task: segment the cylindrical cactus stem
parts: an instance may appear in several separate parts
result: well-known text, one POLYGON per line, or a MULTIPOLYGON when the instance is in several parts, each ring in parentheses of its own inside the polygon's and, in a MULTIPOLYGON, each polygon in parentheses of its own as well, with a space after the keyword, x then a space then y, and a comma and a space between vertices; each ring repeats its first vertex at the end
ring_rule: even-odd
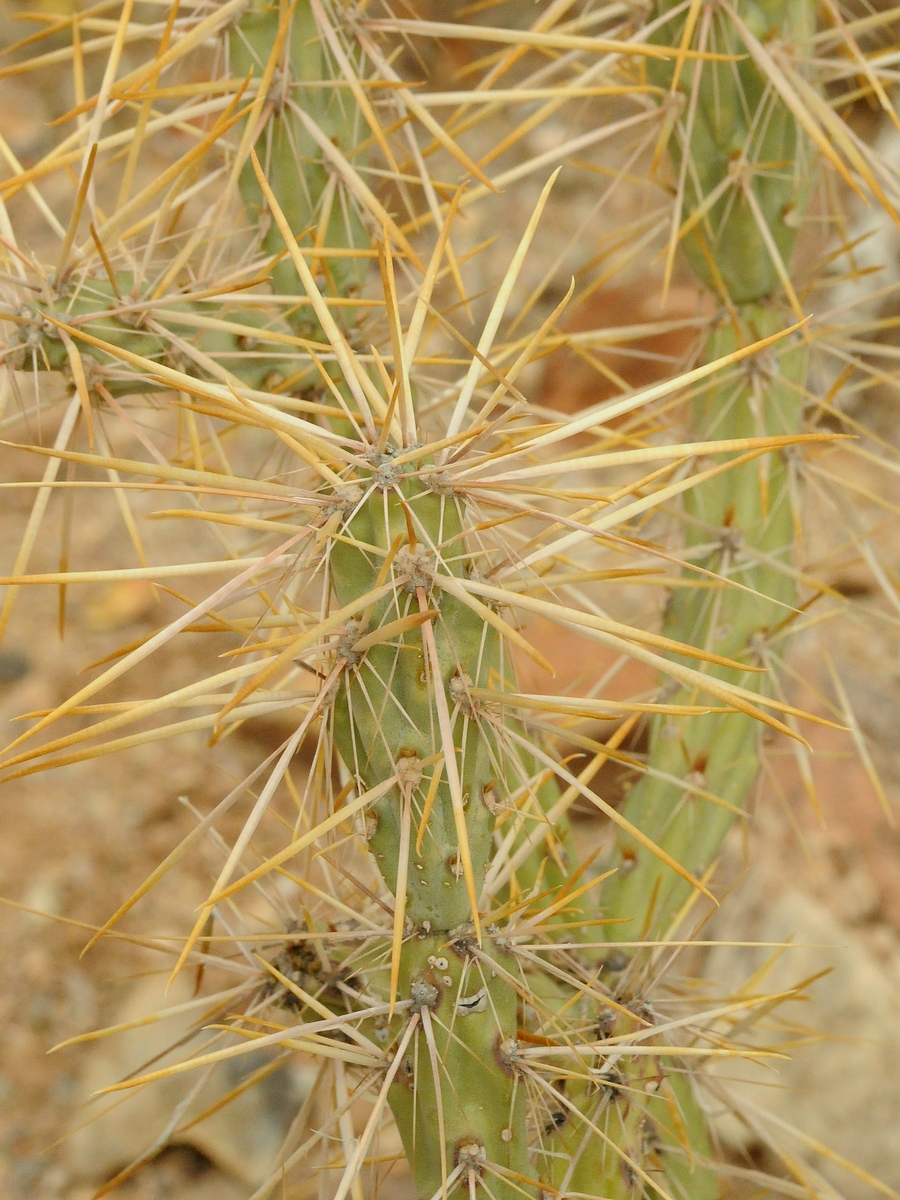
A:
MULTIPOLYGON (((310 0, 289 4, 255 0, 230 32, 229 47, 233 75, 255 78, 267 91, 255 114, 259 127, 253 145, 295 237, 313 247, 340 251, 338 257, 324 253, 318 261, 325 279, 324 290, 331 296, 346 298, 356 293, 366 278, 372 240, 359 218, 355 205, 326 159, 322 139, 352 164, 357 145, 369 135, 352 92, 343 86, 341 68, 328 48, 310 0)), ((284 241, 272 218, 250 161, 242 165, 239 183, 245 205, 264 232, 262 248, 275 259, 283 253, 284 241)), ((291 259, 282 257, 271 269, 272 288, 278 295, 304 295, 291 259)), ((307 306, 287 314, 295 327, 314 337, 317 329, 307 306)), ((353 324, 353 309, 343 308, 343 325, 353 324)))
MULTIPOLYGON (((705 1115, 698 1106, 689 1081, 672 1071, 673 1059, 667 1055, 665 1061, 648 1056, 629 1057, 626 1047, 593 1057, 585 1050, 572 1062, 565 1062, 566 1070, 557 1080, 547 1080, 553 1090, 548 1097, 542 1141, 542 1180, 558 1194, 601 1197, 605 1200, 630 1200, 641 1195, 691 1196, 691 1200, 716 1200, 719 1194, 718 1176, 710 1163, 710 1146, 705 1115)), ((620 1017, 614 1029, 617 1035, 626 1032, 627 1023, 636 1031, 641 1023, 620 1017)))
POLYGON ((700 280, 721 299, 736 304, 751 303, 780 292, 814 176, 810 169, 810 144, 793 111, 778 97, 772 82, 760 69, 757 46, 777 38, 786 46, 799 47, 814 26, 815 5, 809 0, 734 0, 730 13, 705 5, 697 20, 693 5, 688 13, 678 0, 656 0, 657 14, 677 9, 678 15, 659 27, 652 40, 668 45, 681 44, 687 21, 691 21, 696 49, 734 56, 734 60, 694 61, 674 64, 672 60, 648 60, 647 71, 653 82, 669 90, 675 82, 683 106, 680 127, 669 139, 669 150, 679 183, 682 221, 691 223, 680 242, 700 280))
MULTIPOLYGON (((787 327, 790 315, 772 299, 783 291, 798 310, 786 270, 812 179, 807 141, 794 115, 761 70, 758 46, 777 29, 786 41, 802 37, 812 23, 813 8, 809 1, 735 0, 732 14, 705 8, 680 12, 655 35, 671 45, 682 41, 687 20, 696 21, 694 43, 699 49, 735 54, 736 60, 648 64, 648 74, 668 90, 678 85, 683 99, 681 125, 669 143, 682 207, 676 218, 689 226, 681 242, 698 276, 729 310, 710 338, 703 357, 709 362, 787 327)), ((684 585, 673 592, 665 612, 663 634, 757 668, 767 662, 767 646, 794 614, 795 587, 790 565, 795 529, 789 454, 777 452, 712 478, 684 494, 685 560, 722 579, 716 588, 691 588, 699 576, 686 567, 684 585)), ((713 714, 689 719, 659 716, 652 721, 648 768, 623 805, 622 814, 697 877, 711 867, 737 811, 743 808, 758 771, 760 726, 748 716, 713 714), (713 804, 710 793, 728 805, 713 804)), ((744 438, 800 432, 808 358, 807 346, 797 337, 729 371, 693 398, 689 425, 694 439, 744 438)), ((690 1079, 671 1072, 669 1059, 660 1068, 657 1091, 646 1107, 643 1122, 652 1126, 655 1150, 673 1193, 710 1198, 719 1194, 715 1174, 700 1161, 710 1153, 706 1122, 690 1079)), ((690 892, 690 885, 633 840, 620 834, 613 863, 619 868, 603 889, 603 914, 622 922, 609 927, 617 940, 664 937, 690 892)), ((712 674, 764 693, 773 686, 767 674, 708 667, 712 674)), ((632 1090, 641 1091, 639 1066, 625 1069, 632 1090)), ((696 704, 698 696, 682 689, 670 700, 696 704)), ((680 6, 659 0, 659 14, 680 6)))
POLYGON ((369 846, 389 888, 396 894, 400 869, 405 872, 405 915, 417 926, 446 932, 477 918, 477 899, 484 881, 494 823, 493 796, 499 789, 500 749, 475 714, 467 693, 472 686, 487 688, 501 666, 499 634, 478 615, 440 585, 441 578, 464 576, 467 568, 459 500, 433 492, 412 477, 403 481, 388 459, 370 476, 368 495, 351 494, 346 502, 350 515, 330 554, 332 584, 341 607, 372 590, 381 579, 396 580, 396 590, 373 606, 366 625, 352 628, 346 639, 347 672, 335 709, 335 742, 344 762, 364 791, 397 774, 397 786, 368 810, 369 846), (383 641, 377 641, 377 628, 410 621, 410 629, 392 628, 383 641))
MULTIPOLYGON (((9 360, 15 369, 31 368, 64 371, 69 368, 69 353, 60 330, 48 317, 84 332, 116 350, 122 350, 153 363, 164 361, 170 346, 165 335, 143 329, 140 320, 125 320, 113 315, 131 289, 132 280, 120 274, 116 280, 116 289, 106 277, 80 280, 76 287, 66 287, 50 301, 46 295, 34 296, 27 305, 28 320, 17 328, 19 346, 11 350, 9 360)), ((113 394, 163 390, 170 385, 130 374, 120 359, 78 338, 78 350, 101 370, 104 383, 113 394)))
POLYGON ((668 1189, 672 1195, 690 1196, 694 1200, 717 1200, 721 1193, 720 1177, 714 1166, 714 1155, 707 1114, 699 1102, 687 1064, 668 1058, 664 1064, 659 1063, 654 1093, 648 1099, 647 1125, 650 1129, 649 1146, 663 1166, 668 1189))
MULTIPOLYGON (((728 13, 702 12, 693 34, 696 47, 741 56, 733 62, 697 60, 684 64, 677 82, 685 98, 681 130, 670 141, 682 199, 681 219, 691 227, 683 245, 698 275, 729 308, 705 349, 707 362, 782 329, 790 323, 788 313, 774 298, 783 291, 798 310, 786 268, 813 178, 808 141, 795 116, 765 72, 766 52, 760 42, 778 32, 785 44, 800 44, 814 21, 809 1, 737 0, 728 13)), ((795 533, 788 454, 777 452, 711 479, 685 494, 685 553, 691 562, 722 577, 723 587, 692 590, 690 570, 667 606, 664 634, 760 667, 769 638, 791 619, 795 594, 790 562, 795 533)), ((707 871, 757 775, 760 727, 743 715, 713 715, 685 720, 670 718, 653 720, 648 774, 633 788, 624 814, 697 876, 707 871), (705 791, 727 802, 726 808, 698 795, 705 791), (663 779, 662 774, 684 780, 683 787, 663 779)), ((689 428, 696 439, 794 434, 800 431, 808 357, 804 342, 795 337, 790 345, 780 343, 703 390, 693 401, 689 428)), ((604 891, 603 903, 608 915, 629 918, 629 931, 663 932, 689 892, 673 871, 659 870, 644 849, 623 838, 619 845, 619 872, 604 891)), ((716 674, 752 688, 770 688, 769 676, 713 669, 716 674)), ((682 38, 687 14, 679 13, 657 33, 669 42, 682 38)), ((658 83, 672 87, 674 65, 654 63, 649 69, 658 83)), ((677 6, 660 0, 660 14, 677 6)))
POLYGON ((40 300, 31 301, 32 321, 19 327, 20 348, 11 358, 14 365, 25 369, 32 365, 32 354, 39 368, 66 371, 70 357, 61 333, 48 316, 86 336, 73 337, 84 360, 92 365, 88 383, 99 382, 114 396, 165 391, 172 387, 170 380, 154 374, 154 365, 175 366, 184 372, 209 379, 227 373, 251 389, 264 389, 274 378, 285 379, 296 370, 294 360, 282 356, 292 334, 288 325, 274 326, 270 314, 245 303, 238 307, 222 303, 215 308, 175 297, 165 301, 165 314, 160 316, 149 301, 144 309, 135 295, 134 277, 119 271, 114 284, 106 277, 85 278, 65 288, 52 305, 40 300), (196 350, 198 356, 172 348, 176 338, 196 350), (147 313, 154 318, 149 328, 143 320, 147 313), (203 369, 203 361, 222 369, 203 369), (258 353, 246 353, 252 344, 258 353), (264 346, 268 353, 258 352, 264 346))
POLYGON ((395 778, 394 787, 366 811, 368 845, 404 919, 405 936, 393 971, 399 1000, 411 1000, 422 1022, 388 1095, 423 1200, 438 1193, 447 1172, 465 1176, 470 1188, 494 1196, 530 1195, 524 1092, 504 1056, 515 1042, 518 1001, 514 960, 479 923, 478 903, 490 854, 497 802, 507 787, 505 751, 469 696, 470 689, 496 687, 504 669, 501 636, 482 616, 453 595, 454 579, 464 578, 473 565, 466 550, 463 502, 417 474, 415 465, 393 466, 390 455, 375 455, 371 473, 340 498, 346 515, 329 554, 332 586, 342 608, 387 583, 395 586, 346 631, 337 652, 346 665, 334 710, 334 744, 361 793, 395 778))
MULTIPOLYGON (((789 454, 778 452, 728 471, 688 492, 684 504, 686 523, 684 553, 688 561, 722 578, 716 588, 678 587, 669 599, 663 629, 667 636, 704 647, 758 669, 765 663, 768 642, 794 614, 795 586, 790 567, 795 530, 789 454), (712 545, 712 549, 694 555, 693 548, 712 545)), ((622 812, 699 878, 708 870, 758 774, 760 723, 742 714, 712 714, 687 720, 671 717, 655 718, 651 727, 649 771, 631 791, 622 812), (728 807, 711 802, 709 793, 726 802, 728 807)), ((702 392, 694 401, 694 425, 706 437, 750 437, 762 434, 789 434, 799 430, 807 355, 805 345, 799 343, 756 360, 702 392)), ((659 937, 689 893, 690 885, 625 835, 619 838, 619 870, 603 891, 605 914, 631 920, 628 926, 615 925, 617 939, 642 932, 659 937), (655 900, 652 915, 645 909, 650 896, 655 900)), ((786 316, 776 308, 754 305, 741 308, 742 332, 727 321, 710 338, 709 357, 719 356, 781 328, 786 316)), ((708 667, 709 673, 761 692, 771 687, 769 674, 708 667)), ((697 703, 694 694, 682 690, 672 702, 697 703)))
MULTIPOLYGON (((498 686, 504 664, 500 633, 454 594, 453 579, 464 578, 473 565, 467 554, 462 501, 432 480, 428 463, 393 464, 396 448, 386 437, 368 454, 369 466, 334 499, 341 517, 329 553, 330 583, 341 608, 389 583, 392 589, 349 623, 337 651, 345 666, 332 714, 334 745, 360 793, 397 781, 365 814, 368 845, 397 906, 390 990, 413 1006, 403 1015, 418 1022, 387 1094, 422 1200, 438 1195, 454 1172, 468 1192, 509 1200, 532 1195, 525 1110, 526 1095, 504 1055, 515 1043, 518 1004, 512 954, 502 952, 481 929, 478 907, 492 845, 496 800, 506 787, 504 752, 488 722, 480 720, 468 690, 498 686)), ((322 137, 348 160, 363 135, 355 99, 347 88, 304 88, 303 81, 328 79, 336 66, 323 40, 314 0, 291 6, 254 5, 231 36, 232 68, 268 81, 256 153, 291 231, 302 245, 361 250, 360 256, 321 256, 325 293, 344 298, 352 295, 365 277, 370 238, 323 153, 322 137)), ((239 177, 244 202, 266 222, 270 213, 250 162, 239 177)), ((271 281, 277 294, 305 294, 292 262, 275 263, 271 281)), ((263 238, 263 248, 276 257, 283 249, 282 231, 273 228, 263 238)), ((399 1054, 404 1034, 399 1014, 392 1024, 399 1054)), ((322 333, 293 321, 296 331, 320 339, 322 333)), ((345 330, 352 321, 352 310, 338 309, 345 330)))
POLYGON ((404 945, 400 991, 412 1000, 412 1010, 421 1020, 388 1097, 413 1171, 419 1197, 435 1197, 449 1178, 459 1179, 462 1192, 514 1200, 534 1194, 526 1133, 526 1088, 516 1073, 518 998, 508 979, 517 970, 514 956, 501 939, 487 936, 479 949, 471 926, 452 937, 415 932, 404 945))
MULTIPOLYGON (((537 1141, 537 1169, 546 1194, 593 1196, 607 1200, 627 1200, 642 1195, 690 1196, 694 1200, 718 1200, 719 1186, 705 1114, 696 1097, 687 1067, 669 1053, 657 1056, 629 1053, 628 1035, 643 1035, 657 1020, 652 1007, 629 993, 612 992, 602 1001, 603 977, 597 982, 594 966, 592 987, 575 988, 574 981, 538 971, 528 975, 529 994, 551 1046, 562 1046, 557 1019, 582 1031, 570 1057, 557 1058, 552 1049, 540 1070, 543 1120, 537 1141), (562 1068, 554 1078, 553 1066, 562 1068)), ((578 942, 578 929, 560 930, 560 941, 578 942)), ((546 936, 555 941, 553 925, 545 925, 546 936)), ((596 925, 588 928, 589 936, 596 937, 596 925)))
MULTIPOLYGON (((778 453, 739 466, 689 491, 685 498, 685 559, 722 579, 719 588, 677 588, 668 602, 663 628, 665 635, 758 667, 765 661, 768 642, 794 614, 795 586, 790 564, 796 530, 789 455, 778 453)), ((622 808, 623 815, 701 879, 713 862, 758 773, 761 727, 753 718, 735 713, 690 718, 658 717, 652 720, 647 774, 636 784, 622 808), (710 793, 730 806, 714 804, 710 793)), ((694 398, 692 426, 705 438, 792 434, 800 429, 808 348, 797 338, 741 366, 694 398)), ((701 1200, 719 1195, 716 1174, 701 1161, 710 1156, 706 1119, 689 1078, 672 1073, 669 1059, 659 1068, 658 1093, 645 1102, 642 1129, 652 1131, 652 1148, 672 1189, 701 1200)), ((603 886, 603 914, 618 921, 608 928, 617 940, 664 937, 692 886, 625 834, 619 834, 615 861, 619 871, 603 886)), ((738 308, 739 327, 727 318, 712 335, 706 353, 708 362, 776 332, 786 324, 786 314, 776 306, 748 305, 738 308)), ((764 693, 772 686, 767 674, 708 667, 718 677, 764 693)), ((622 1067, 627 1089, 642 1091, 643 1061, 622 1067)), ((594 1146, 586 1156, 584 1172, 603 1171, 609 1155, 594 1146), (591 1156, 601 1153, 601 1161, 591 1166, 591 1156)), ((671 697, 673 703, 697 703, 697 695, 684 689, 671 697)))

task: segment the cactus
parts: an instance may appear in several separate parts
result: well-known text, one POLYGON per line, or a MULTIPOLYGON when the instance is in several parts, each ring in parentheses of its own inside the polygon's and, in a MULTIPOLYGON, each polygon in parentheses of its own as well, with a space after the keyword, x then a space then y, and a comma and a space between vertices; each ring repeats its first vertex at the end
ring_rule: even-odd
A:
MULTIPOLYGON (((772 687, 768 650, 797 615, 791 465, 801 446, 832 440, 802 427, 811 349, 789 262, 833 116, 808 115, 816 83, 781 70, 772 55, 806 55, 814 12, 807 0, 702 8, 661 2, 643 30, 612 22, 602 36, 553 3, 527 30, 372 15, 365 3, 232 1, 198 16, 171 11, 151 56, 125 69, 117 59, 138 24, 125 4, 97 95, 77 108, 92 117, 64 150, 6 181, 0 199, 10 201, 54 170, 77 163, 81 172, 55 270, 43 268, 8 239, 8 366, 66 372, 72 390, 54 444, 30 447, 47 463, 0 617, 0 633, 23 586, 129 577, 90 571, 29 574, 29 560, 63 462, 181 493, 195 506, 162 514, 237 530, 222 559, 227 581, 150 638, 133 645, 7 747, 5 779, 200 730, 217 742, 264 713, 290 712, 294 726, 277 753, 208 815, 91 939, 108 933, 207 834, 223 858, 218 875, 175 959, 173 974, 196 962, 234 971, 242 953, 260 967, 247 987, 206 997, 205 1011, 224 1005, 204 1053, 114 1084, 113 1093, 268 1047, 318 1058, 335 1096, 332 1114, 286 1151, 258 1198, 296 1170, 335 1164, 331 1139, 342 1142, 335 1197, 357 1196, 389 1111, 421 1200, 460 1192, 502 1200, 553 1195, 715 1198, 720 1184, 695 1061, 733 1053, 697 1011, 686 1043, 683 1019, 662 1016, 643 973, 642 947, 670 937, 693 894, 706 894, 719 847, 757 776, 761 728, 794 737, 801 713, 772 687), (499 48, 485 69, 490 102, 538 104, 517 137, 571 100, 636 102, 623 125, 668 141, 678 201, 671 236, 720 305, 699 363, 681 376, 570 418, 529 409, 516 381, 552 344, 563 301, 529 335, 497 340, 552 190, 551 152, 489 177, 464 138, 484 110, 409 87, 393 56, 413 36, 477 38, 499 48), (468 206, 533 175, 543 186, 476 338, 454 332, 438 298, 446 279, 467 299, 454 230, 468 206), (533 616, 661 672, 659 695, 634 701, 520 691, 516 665, 527 655, 551 678, 554 669, 520 625, 533 616), (681 505, 684 567, 657 631, 613 619, 604 599, 631 553, 639 576, 662 547, 641 539, 641 522, 675 503, 681 505), (230 656, 214 673, 157 697, 106 706, 95 697, 186 630, 230 638, 230 656), (651 721, 650 758, 621 810, 590 787, 629 726, 600 737, 578 731, 580 719, 651 721), (257 954, 259 930, 240 906, 257 889, 279 911, 273 878, 297 889, 282 953, 257 954), (126 396, 187 437, 116 455, 106 430, 111 415, 127 425, 126 396), (616 828, 608 872, 580 852, 567 815, 575 801, 595 806, 616 828), (195 143, 164 174, 139 185, 134 174, 144 140, 169 125, 190 129, 195 143), (503 83, 529 49, 570 56, 579 73, 565 84, 503 83), (219 49, 208 87, 164 82, 213 39, 219 49), (691 395, 688 435, 660 442, 658 415, 683 390, 691 395), (250 811, 233 847, 216 840, 218 818, 251 796, 250 811), (132 150, 118 163, 119 133, 102 131, 118 107, 133 114, 132 150), (468 355, 462 376, 447 382, 455 350, 430 350, 448 326, 468 355), (102 167, 119 186, 113 216, 91 190, 102 167), (288 831, 277 851, 260 834, 271 810, 288 831), (353 1137, 350 1100, 368 1096, 370 1111, 353 1137), (177 223, 196 194, 207 206, 196 225, 177 223), (235 957, 210 950, 214 929, 228 930, 235 957), (250 466, 261 443, 274 458, 262 477, 250 466), (443 124, 431 114, 442 103, 463 106, 443 124)), ((562 161, 617 131, 598 120, 554 156, 562 161)), ((856 151, 843 155, 883 205, 890 202, 856 151)), ((130 574, 162 584, 178 567, 148 564, 130 574)))
MULTIPOLYGON (((704 355, 713 360, 785 326, 785 301, 797 299, 786 276, 797 229, 812 185, 810 142, 789 107, 773 90, 739 32, 746 27, 750 39, 778 37, 787 45, 802 46, 811 34, 808 5, 738 5, 734 24, 716 33, 716 48, 746 55, 736 66, 719 62, 687 64, 678 79, 668 66, 652 65, 660 84, 684 97, 685 127, 671 142, 675 167, 684 181, 682 220, 690 230, 682 243, 702 282, 718 295, 729 311, 710 339, 704 355)), ((754 594, 678 591, 671 596, 663 627, 668 635, 752 664, 765 662, 768 639, 778 634, 798 600, 789 571, 795 529, 787 450, 770 456, 762 470, 750 463, 692 490, 685 498, 685 553, 693 565, 736 580, 754 594), (719 544, 697 560, 691 549, 711 542, 719 544)), ((631 794, 623 811, 700 875, 710 869, 734 814, 681 791, 672 780, 684 778, 740 809, 758 773, 758 726, 742 717, 709 716, 693 721, 686 730, 670 718, 657 721, 651 736, 650 771, 631 794)), ((756 359, 737 377, 715 384, 693 399, 691 425, 698 438, 712 437, 726 426, 732 435, 791 434, 801 429, 809 355, 801 340, 797 347, 756 359)), ((610 913, 646 923, 640 898, 655 892, 658 899, 648 932, 663 933, 687 897, 680 880, 664 876, 637 845, 624 843, 621 851, 630 867, 607 890, 610 913)), ((658 34, 680 43, 685 35, 687 18, 670 19, 658 34)), ((763 678, 725 672, 724 676, 749 687, 764 686, 763 678)))

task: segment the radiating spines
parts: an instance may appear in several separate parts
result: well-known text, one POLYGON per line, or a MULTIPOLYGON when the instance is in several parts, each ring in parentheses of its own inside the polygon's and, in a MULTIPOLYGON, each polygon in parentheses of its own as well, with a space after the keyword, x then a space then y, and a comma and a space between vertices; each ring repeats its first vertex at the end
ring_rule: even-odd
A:
MULTIPOLYGON (((701 483, 684 493, 685 555, 689 562, 737 585, 708 591, 680 587, 669 599, 663 629, 668 637, 719 652, 757 669, 765 644, 795 617, 797 597, 791 560, 796 530, 790 463, 785 449, 701 483)), ((648 774, 637 783, 622 812, 699 875, 710 869, 734 814, 724 807, 716 807, 671 782, 679 778, 713 793, 738 809, 744 806, 758 772, 760 728, 742 715, 699 716, 686 723, 663 715, 653 719, 648 774)), ((788 347, 767 350, 735 375, 698 393, 691 406, 691 426, 698 438, 713 437, 726 426, 732 435, 798 435, 801 429, 809 353, 799 334, 788 347)), ((690 893, 681 880, 660 867, 658 860, 624 836, 620 849, 630 869, 610 881, 603 898, 608 912, 650 932, 664 932, 690 893), (654 896, 652 914, 645 913, 646 897, 654 896)), ((785 307, 771 300, 765 303, 734 306, 713 333, 705 352, 706 361, 787 324, 785 307)), ((731 262, 737 294, 728 283, 731 301, 747 295, 747 279, 739 268, 753 229, 742 230, 736 215, 717 227, 715 261, 722 270, 731 262)), ((764 694, 772 692, 772 681, 760 674, 713 666, 704 669, 710 674, 764 694)), ((764 118, 796 120, 757 84, 757 109, 747 118, 762 125, 764 118)), ((758 247, 757 254, 765 259, 769 291, 780 289, 778 260, 771 245, 758 247)), ((692 143, 694 155, 713 170, 714 156, 703 161, 700 143, 692 143)), ((729 163, 724 158, 717 165, 720 181, 728 180, 729 163)), ((761 209, 758 204, 747 210, 759 230, 761 209)), ((688 691, 672 698, 687 702, 696 695, 688 691)), ((794 199, 799 207, 803 196, 795 190, 794 199)), ((780 221, 780 212, 764 216, 780 221)))
POLYGON ((784 288, 790 257, 816 173, 811 144, 800 120, 748 49, 747 38, 765 42, 775 31, 794 54, 805 49, 811 31, 812 7, 806 0, 747 0, 735 3, 734 14, 726 8, 683 11, 682 6, 663 0, 658 10, 678 14, 658 27, 653 40, 721 55, 721 60, 648 61, 648 76, 656 83, 674 93, 668 103, 678 100, 681 116, 667 143, 678 180, 674 231, 701 281, 722 300, 743 304, 760 300, 784 288))
POLYGON ((438 1195, 444 1186, 465 1193, 516 1200, 537 1195, 526 1124, 527 1090, 517 1072, 517 1058, 518 966, 510 947, 491 931, 479 946, 472 926, 464 926, 449 936, 417 932, 405 943, 401 987, 421 1022, 390 1096, 420 1197, 438 1195))
MULTIPOLYGON (((232 73, 256 81, 257 96, 250 119, 254 127, 244 154, 252 144, 296 238, 324 251, 318 262, 324 274, 324 290, 332 296, 347 297, 357 293, 368 275, 372 238, 360 219, 354 198, 333 159, 338 156, 354 171, 361 166, 356 148, 370 134, 340 66, 329 49, 321 22, 316 18, 322 7, 307 0, 286 7, 256 1, 230 29, 228 44, 232 73), (341 251, 329 256, 329 248, 341 251)), ((283 241, 272 220, 249 158, 240 167, 239 185, 243 201, 261 235, 261 246, 274 261, 270 272, 273 291, 280 295, 303 294, 290 258, 282 257, 283 241)), ((306 325, 307 336, 316 334, 316 322, 310 324, 308 308, 297 308, 290 319, 297 330, 306 325)))
POLYGON ((395 477, 388 461, 367 480, 367 494, 353 509, 330 551, 330 573, 339 605, 389 579, 395 587, 365 613, 354 635, 335 709, 336 744, 346 765, 366 787, 401 770, 406 780, 371 810, 370 846, 392 892, 401 871, 406 881, 406 915, 416 924, 447 930, 478 917, 477 904, 487 867, 495 816, 485 798, 496 781, 498 754, 489 725, 478 720, 469 691, 494 685, 501 663, 498 633, 437 581, 465 575, 467 567, 464 502, 438 493, 413 474, 395 477))

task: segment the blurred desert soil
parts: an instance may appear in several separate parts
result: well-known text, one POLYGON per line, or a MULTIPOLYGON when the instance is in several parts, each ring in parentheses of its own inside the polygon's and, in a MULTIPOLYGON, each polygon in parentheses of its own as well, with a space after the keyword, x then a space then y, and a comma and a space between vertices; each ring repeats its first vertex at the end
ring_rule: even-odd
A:
MULTIPOLYGON (((84 1047, 46 1056, 58 1041, 117 1019, 158 991, 165 961, 126 938, 106 940, 81 959, 88 936, 194 824, 181 796, 204 811, 283 740, 278 723, 252 722, 211 752, 200 734, 9 783, 1 796, 0 894, 21 907, 0 907, 0 1195, 15 1200, 83 1200, 138 1147, 73 1150, 69 1134, 82 1122, 81 1098, 98 1071, 129 1069, 109 1051, 84 1047)), ((711 930, 723 940, 795 941, 799 949, 781 954, 767 981, 775 991, 833 967, 790 1008, 797 1059, 745 1094, 900 1188, 900 1152, 895 1134, 900 1102, 900 834, 888 822, 850 735, 810 725, 803 729, 813 744, 814 803, 802 760, 788 743, 772 743, 749 829, 730 843, 726 865, 735 890, 711 930)), ((10 738, 21 728, 15 717, 52 707, 77 688, 84 667, 148 632, 175 603, 145 584, 119 584, 68 589, 63 638, 58 637, 59 595, 53 587, 21 594, 0 657, 0 722, 10 738)), ((830 621, 826 639, 831 658, 894 812, 900 803, 900 633, 866 565, 849 549, 827 581, 849 599, 846 615, 830 621)), ((131 1200, 236 1200, 250 1190, 232 1153, 242 1125, 256 1120, 264 1140, 285 1120, 277 1089, 253 1110, 242 1108, 219 1131, 163 1153, 116 1193, 131 1200)), ((899 526, 869 496, 874 489, 891 505, 900 505, 900 478, 871 472, 848 451, 830 454, 827 470, 850 483, 858 528, 872 530, 882 567, 893 580, 900 578, 899 526)), ((30 77, 0 81, 3 134, 24 163, 35 160, 55 136, 46 121, 61 105, 30 77)), ((212 855, 175 874, 125 925, 130 935, 182 934, 217 865, 212 855)), ((109 700, 170 689, 216 664, 217 648, 199 638, 158 654, 108 693, 109 700)), ((124 530, 115 506, 78 498, 71 513, 78 566, 121 566, 124 530)), ((653 319, 646 281, 633 271, 618 288, 607 288, 572 318, 574 328, 600 328, 653 319)), ((559 355, 529 385, 540 402, 570 411, 599 396, 572 356, 559 355)), ((834 690, 815 630, 799 637, 790 662, 793 699, 825 714, 822 696, 834 690)), ((533 283, 564 248, 588 206, 583 189, 559 187, 536 260, 527 265, 533 283)), ((725 989, 737 989, 760 961, 757 950, 722 947, 711 952, 701 969, 725 989)), ((11 566, 34 492, 4 491, 0 527, 0 571, 11 566)), ((900 446, 896 388, 885 384, 856 414, 895 447, 900 446)), ((558 662, 563 686, 583 684, 584 647, 535 626, 532 636, 558 662)), ((534 194, 518 192, 492 255, 483 260, 486 281, 508 257, 509 239, 527 218, 534 194)), ((653 342, 642 359, 608 359, 634 385, 653 377, 655 355, 678 359, 687 345, 653 342)), ((164 535, 169 561, 187 561, 195 552, 187 533, 140 520, 151 554, 164 535)), ((764 1159, 759 1133, 722 1121, 722 1133, 744 1167, 764 1159)), ((57 570, 62 506, 53 503, 33 569, 57 570)), ((830 536, 828 504, 812 495, 806 549, 810 563, 830 536)), ((35 479, 36 466, 27 454, 3 450, 0 481, 35 479)), ((23 204, 10 208, 27 245, 47 241, 33 211, 23 204)), ((689 287, 674 290, 665 316, 689 316, 699 302, 689 287)), ((855 1198, 875 1195, 871 1186, 837 1170, 831 1178, 855 1198)), ((23 418, 13 437, 38 436, 27 406, 29 382, 22 378, 23 418)), ((51 176, 43 190, 51 206, 69 193, 51 176)), ((481 231, 474 216, 468 238, 498 231, 487 214, 481 231)), ((137 498, 139 518, 159 505, 137 498)), ((620 782, 612 771, 604 782, 613 796, 620 782)), ((158 1047, 148 1040, 137 1055, 150 1058, 158 1047)), ((638 599, 623 590, 622 611, 638 599)), ((831 1170, 813 1150, 813 1164, 831 1170)))

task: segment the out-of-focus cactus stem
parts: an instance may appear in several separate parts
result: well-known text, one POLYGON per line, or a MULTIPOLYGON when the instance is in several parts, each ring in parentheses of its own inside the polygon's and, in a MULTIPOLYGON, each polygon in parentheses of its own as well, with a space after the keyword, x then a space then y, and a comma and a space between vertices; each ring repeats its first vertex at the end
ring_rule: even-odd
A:
MULTIPOLYGON (((684 62, 676 85, 686 98, 679 124, 670 140, 673 168, 683 184, 681 222, 690 229, 681 243, 698 276, 726 306, 703 352, 706 362, 774 333, 793 322, 782 285, 813 178, 810 147, 796 117, 750 55, 733 20, 712 11, 698 23, 694 41, 704 49, 734 55, 736 60, 684 62)), ((768 639, 789 622, 797 596, 790 565, 795 528, 787 453, 775 452, 760 463, 746 463, 686 492, 684 555, 693 564, 741 586, 710 589, 677 588, 665 608, 664 633, 759 668, 768 639), (712 543, 714 549, 697 555, 692 548, 712 543)), ((736 812, 744 806, 758 773, 760 724, 736 714, 684 719, 669 717, 652 719, 647 772, 630 793, 622 812, 700 878, 714 861, 736 812), (730 807, 718 806, 697 795, 690 785, 721 797, 730 807)), ((690 429, 695 439, 796 433, 800 430, 809 354, 801 334, 745 363, 695 396, 690 407, 690 429)), ((629 920, 629 932, 659 937, 690 893, 683 881, 627 838, 620 839, 619 871, 602 896, 606 913, 629 920), (654 896, 652 915, 644 906, 654 896)), ((804 0, 786 4, 749 0, 734 4, 741 21, 755 34, 802 48, 812 27, 813 7, 804 0)), ((772 686, 768 674, 708 667, 712 673, 763 693, 772 686)), ((657 9, 676 13, 656 34, 672 45, 682 38, 687 16, 666 0, 657 9)), ((673 65, 654 62, 647 69, 660 86, 672 86, 673 65)))

